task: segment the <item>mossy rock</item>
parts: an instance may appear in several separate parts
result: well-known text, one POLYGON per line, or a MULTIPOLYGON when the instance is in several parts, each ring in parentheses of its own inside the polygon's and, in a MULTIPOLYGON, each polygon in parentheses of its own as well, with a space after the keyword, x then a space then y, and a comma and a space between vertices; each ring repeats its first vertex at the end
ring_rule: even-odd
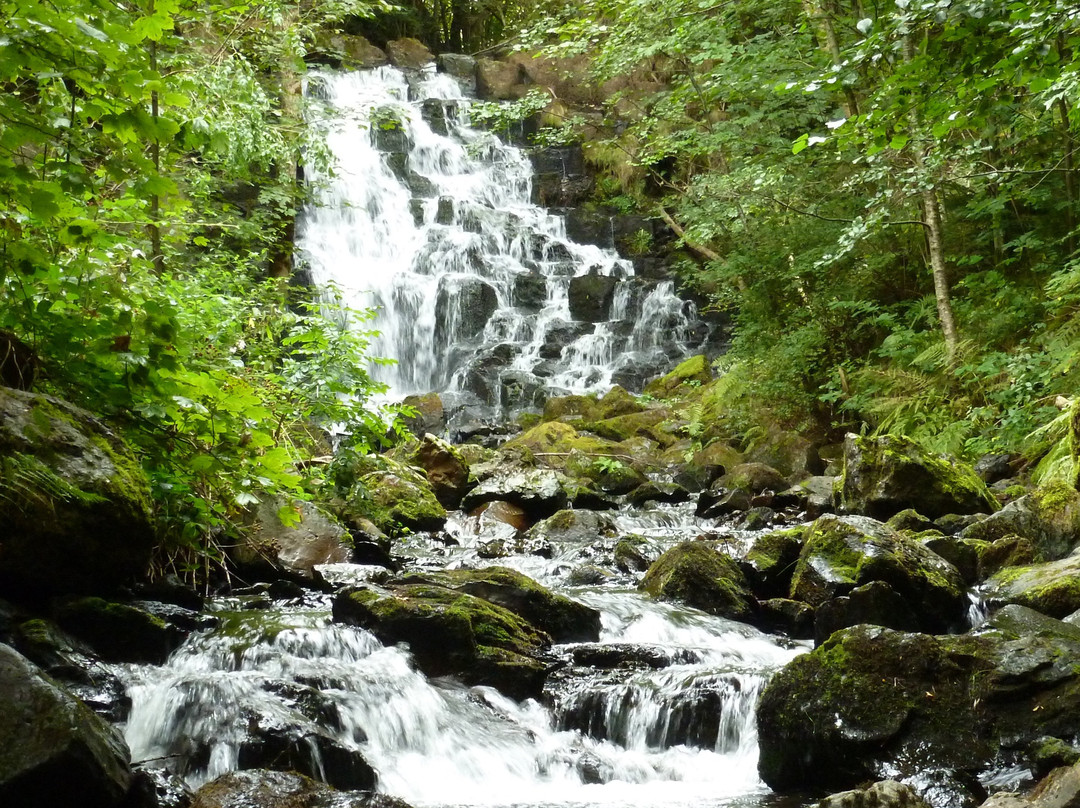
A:
POLYGON ((996 513, 962 530, 963 538, 992 542, 1013 534, 1027 539, 1035 547, 1038 561, 1049 561, 1063 558, 1072 552, 1080 542, 1080 492, 1060 483, 1040 488, 1011 502, 996 513))
POLYGON ((643 412, 646 408, 635 396, 617 384, 596 402, 594 420, 601 421, 631 414, 643 412))
POLYGON ((1061 560, 1026 566, 1010 567, 1001 570, 988 580, 984 589, 986 597, 993 603, 1016 604, 1028 607, 1046 615, 1061 619, 1080 609, 1080 556, 1071 556, 1061 560))
POLYGON ((679 451, 675 457, 663 456, 670 461, 683 467, 675 474, 675 480, 691 491, 698 492, 706 489, 717 479, 731 469, 745 462, 743 455, 736 449, 723 441, 717 440, 691 454, 688 461, 685 457, 686 451, 679 451))
POLYGON ((666 399, 673 398, 688 390, 692 391, 709 382, 713 378, 708 361, 704 355, 698 355, 686 359, 667 374, 651 381, 643 388, 646 394, 655 398, 666 399))
POLYGON ((10 597, 41 598, 51 594, 106 593, 146 572, 156 541, 149 484, 137 457, 122 439, 89 413, 59 399, 0 387, 0 522, 3 534, 0 544, 0 585, 10 597))
POLYGON ((638 586, 656 599, 680 602, 714 615, 745 621, 753 617, 756 605, 745 577, 736 562, 707 542, 684 541, 667 551, 651 566, 638 586))
POLYGON ((1007 567, 1016 567, 1029 566, 1037 562, 1037 553, 1033 544, 1026 538, 1015 535, 1007 535, 992 542, 970 539, 960 539, 961 542, 971 548, 977 559, 977 581, 984 581, 1007 567))
POLYGON ((931 454, 909 438, 893 435, 870 437, 847 435, 844 446, 845 460, 841 489, 841 503, 848 512, 886 519, 908 508, 917 508, 919 513, 932 520, 947 514, 971 514, 998 510, 998 504, 983 482, 970 466, 955 459, 931 454))
POLYGON ((643 437, 653 442, 662 448, 668 448, 680 440, 680 436, 675 432, 682 426, 673 422, 671 412, 661 408, 652 408, 595 421, 582 423, 580 427, 602 438, 618 443, 636 437, 643 437))
POLYGON ((614 495, 628 494, 647 482, 646 476, 627 459, 619 457, 588 455, 572 450, 566 460, 564 471, 574 479, 582 479, 590 481, 597 490, 614 495))
POLYGON ((544 422, 574 418, 592 420, 596 417, 599 407, 595 396, 579 395, 569 395, 549 398, 545 403, 542 418, 544 422))
POLYGON ((600 612, 548 589, 529 577, 509 568, 496 566, 475 570, 449 570, 438 572, 411 573, 397 580, 404 584, 427 583, 478 597, 512 612, 547 634, 557 643, 598 641, 600 629, 600 612))
POLYGON ((760 599, 786 597, 790 589, 791 579, 799 558, 804 539, 805 529, 800 526, 761 534, 753 540, 742 565, 756 597, 760 599))
POLYGON ((510 440, 503 447, 503 451, 526 450, 534 457, 542 458, 545 466, 556 468, 565 467, 569 453, 574 450, 585 454, 597 456, 609 456, 620 453, 616 443, 596 437, 580 434, 574 427, 562 422, 545 422, 510 440))
POLYGON ((410 464, 422 470, 437 500, 447 509, 454 509, 458 507, 463 497, 475 483, 475 479, 471 478, 469 463, 458 449, 447 442, 431 434, 425 434, 415 448, 409 454, 408 460, 410 464))
POLYGON ((537 523, 529 529, 528 534, 531 539, 542 539, 556 544, 573 545, 583 545, 596 543, 605 538, 610 538, 616 535, 617 530, 614 520, 603 513, 589 510, 565 509, 537 523))
POLYGON ((616 568, 625 573, 632 573, 645 572, 659 557, 661 552, 654 540, 638 535, 632 535, 621 538, 616 544, 613 551, 613 558, 616 568))
MULTIPOLYGON (((1075 714, 1080 705, 1080 675, 1074 662, 1080 652, 1080 629, 1011 605, 992 617, 979 633, 935 637, 864 625, 839 631, 812 653, 797 658, 775 675, 762 694, 757 710, 760 745, 759 772, 773 789, 844 788, 881 777, 886 771, 896 777, 929 776, 946 783, 971 782, 1002 753, 1002 743, 1015 750, 1045 735, 1075 732, 1075 714)), ((940 795, 943 805, 975 796, 963 792, 940 795)))
POLYGON ((885 582, 900 595, 918 617, 925 630, 935 632, 951 630, 963 622, 968 603, 962 578, 955 567, 917 542, 898 533, 884 524, 865 517, 841 517, 827 515, 819 518, 806 530, 805 539, 791 582, 791 597, 805 602, 817 608, 832 598, 847 595, 854 589, 874 581, 885 582))
POLYGON ((376 471, 361 477, 351 499, 351 504, 365 513, 380 530, 389 536, 399 536, 406 532, 439 530, 446 524, 447 512, 437 499, 427 480, 415 470, 400 469, 395 471, 376 471))
POLYGON ((822 473, 825 465, 820 459, 814 442, 800 434, 774 427, 766 430, 764 437, 754 443, 745 453, 746 461, 765 464, 776 469, 785 477, 796 480, 822 473))
POLYGON ((788 482, 779 471, 765 464, 759 463, 744 463, 729 469, 726 473, 716 480, 712 487, 713 490, 722 489, 729 491, 745 491, 752 494, 760 493, 767 490, 780 493, 788 488, 788 482))
POLYGON ((64 602, 56 608, 55 620, 64 631, 85 642, 106 661, 140 663, 163 664, 171 652, 183 642, 184 634, 162 619, 132 605, 110 602, 94 596, 64 602))
POLYGON ((334 620, 368 629, 384 643, 407 642, 418 667, 429 676, 454 675, 467 684, 493 686, 510 696, 518 699, 539 696, 548 667, 539 654, 551 644, 551 637, 509 610, 476 596, 429 583, 396 584, 388 593, 369 588, 347 589, 335 596, 333 608, 334 620))

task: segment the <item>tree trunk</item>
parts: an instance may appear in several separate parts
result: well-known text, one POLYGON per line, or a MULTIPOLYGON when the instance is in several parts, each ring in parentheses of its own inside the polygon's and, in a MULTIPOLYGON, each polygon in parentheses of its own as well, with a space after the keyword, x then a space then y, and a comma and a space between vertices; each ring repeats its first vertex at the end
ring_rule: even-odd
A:
POLYGON ((943 227, 939 200, 935 189, 931 188, 923 192, 922 199, 923 211, 938 314, 946 346, 947 356, 950 366, 956 362, 959 340, 951 300, 951 292, 944 255, 943 227))

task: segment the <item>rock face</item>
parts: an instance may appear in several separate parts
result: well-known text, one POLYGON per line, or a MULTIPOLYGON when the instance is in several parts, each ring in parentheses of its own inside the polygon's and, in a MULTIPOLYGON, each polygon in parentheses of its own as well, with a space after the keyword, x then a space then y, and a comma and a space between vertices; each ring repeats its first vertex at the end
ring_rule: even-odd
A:
POLYGON ((937 637, 863 625, 839 631, 818 649, 789 663, 771 681, 762 694, 757 713, 761 750, 759 772, 767 784, 777 789, 813 787, 842 788, 883 776, 937 775, 949 797, 971 802, 960 783, 969 781, 1001 753, 1002 744, 1021 751, 1043 736, 1071 737, 1080 700, 1080 676, 1072 662, 1080 651, 1080 630, 1016 605, 998 611, 977 633, 937 637))
POLYGON ((596 640, 599 635, 599 615, 593 610, 554 594, 524 576, 501 567, 487 570, 418 574, 388 582, 386 590, 367 587, 344 590, 334 601, 334 619, 366 628, 386 643, 408 642, 417 665, 429 676, 454 675, 468 684, 488 684, 517 699, 539 696, 551 664, 544 655, 553 638, 543 625, 565 640, 596 640))
POLYGON ((841 503, 848 512, 868 515, 878 519, 886 519, 907 508, 914 508, 921 514, 932 519, 948 514, 966 514, 995 511, 999 506, 983 483, 969 466, 958 461, 932 455, 907 438, 890 435, 867 437, 847 435, 844 445, 845 468, 841 492, 841 503))
POLYGON ((39 597, 55 593, 104 593, 146 570, 154 543, 149 486, 138 462, 123 441, 87 412, 54 398, 0 387, 0 551, 0 587, 10 594, 39 597))
MULTIPOLYGON (((819 608, 834 598, 850 595, 855 589, 875 581, 885 584, 906 604, 922 629, 935 632, 946 631, 962 622, 967 606, 963 582, 956 568, 917 542, 874 520, 864 517, 840 517, 826 514, 806 530, 805 539, 791 582, 791 597, 819 608)), ((879 591, 873 594, 879 604, 884 593, 879 591)))
POLYGON ((132 783, 128 749, 119 733, 77 700, 46 677, 32 664, 8 646, 0 644, 0 803, 10 806, 77 806, 88 808, 114 808, 121 803, 132 783))
POLYGON ((618 279, 597 274, 589 274, 574 277, 569 282, 568 301, 571 314, 574 320, 593 323, 611 320, 611 308, 618 279))
POLYGON ((681 602, 712 614, 744 621, 753 615, 755 603, 742 572, 733 560, 705 542, 686 541, 665 552, 649 569, 639 587, 656 598, 681 602))

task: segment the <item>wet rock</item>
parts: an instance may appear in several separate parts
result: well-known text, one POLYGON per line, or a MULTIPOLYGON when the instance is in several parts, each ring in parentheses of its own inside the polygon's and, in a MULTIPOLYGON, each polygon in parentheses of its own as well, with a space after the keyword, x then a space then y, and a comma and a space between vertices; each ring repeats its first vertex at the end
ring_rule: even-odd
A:
MULTIPOLYGON (((431 180, 412 170, 406 169, 405 183, 414 198, 409 201, 417 227, 424 223, 424 207, 420 200, 434 198, 438 193, 437 188, 431 180), (412 209, 413 203, 417 203, 417 207, 412 209)), ((451 210, 451 221, 452 219, 452 208, 451 210)), ((438 222, 438 212, 436 219, 438 222)))
POLYGON ((849 595, 853 589, 875 581, 887 583, 907 604, 918 618, 920 627, 930 632, 943 632, 962 624, 968 603, 960 573, 952 565, 917 542, 898 533, 880 522, 864 517, 840 517, 828 515, 819 518, 805 532, 805 541, 791 581, 791 596, 818 608, 833 598, 849 595))
POLYGON ((987 513, 977 513, 973 514, 946 514, 934 520, 934 526, 944 534, 951 536, 959 534, 968 527, 986 518, 987 513))
POLYGON ((1063 618, 1080 609, 1080 554, 1056 561, 1020 567, 1007 567, 992 577, 984 586, 985 597, 993 603, 1020 604, 1052 617, 1063 618))
POLYGON ((472 484, 467 462, 453 446, 431 434, 426 434, 422 439, 418 447, 411 454, 410 459, 412 463, 423 470, 438 502, 448 509, 456 509, 472 484))
POLYGON ((714 441, 707 446, 694 453, 683 469, 676 474, 675 481, 692 491, 700 491, 707 488, 728 470, 745 462, 742 454, 732 447, 721 441, 714 441))
POLYGON ((334 620, 364 627, 385 643, 407 642, 417 667, 429 676, 455 675, 467 684, 491 686, 514 698, 538 697, 549 667, 540 654, 550 646, 551 637, 507 609, 466 593, 426 583, 395 585, 389 593, 366 587, 343 590, 333 601, 334 620))
POLYGON ((593 564, 583 564, 571 568, 565 577, 565 581, 568 586, 598 586, 614 576, 612 572, 593 564))
POLYGON ((462 509, 470 511, 488 502, 501 501, 508 502, 520 508, 532 519, 543 518, 565 508, 571 499, 567 489, 569 480, 554 470, 529 468, 518 466, 507 466, 490 478, 480 483, 466 495, 462 502, 462 509))
POLYGON ((686 649, 673 650, 659 646, 625 643, 606 643, 602 644, 584 644, 576 646, 570 651, 574 665, 603 669, 662 669, 677 664, 691 664, 701 661, 694 653, 686 649))
POLYGON ((43 599, 52 594, 106 593, 146 571, 155 542, 149 486, 138 459, 118 436, 88 413, 59 399, 0 387, 0 522, 3 526, 3 551, 0 555, 0 587, 8 597, 43 599))
POLYGON ((12 806, 77 806, 84 808, 113 808, 121 804, 131 785, 130 754, 119 733, 80 702, 39 671, 34 665, 8 646, 0 644, 0 751, 0 803, 12 806))
POLYGON ((473 339, 482 334, 485 326, 498 305, 496 290, 490 284, 473 277, 454 277, 448 276, 440 280, 440 285, 436 298, 435 314, 436 320, 435 340, 438 344, 445 345, 460 339, 473 339))
POLYGON ((695 515, 707 518, 716 518, 733 513, 747 511, 751 506, 752 495, 747 490, 728 490, 721 487, 715 487, 699 495, 695 515))
POLYGON ((1080 492, 1063 485, 1039 489, 1008 504, 999 511, 964 529, 961 533, 962 538, 992 542, 1007 536, 1020 536, 1030 541, 1037 551, 1037 560, 1048 561, 1063 558, 1074 550, 1080 542, 1080 492))
POLYGON ((146 766, 138 766, 133 769, 133 780, 124 808, 190 808, 194 793, 181 778, 163 769, 146 766))
POLYGON ((514 277, 512 299, 514 306, 529 312, 539 312, 547 302, 547 285, 546 280, 543 276, 536 274, 519 274, 514 277))
POLYGON ((477 66, 476 58, 463 54, 442 53, 437 57, 436 62, 438 70, 452 76, 458 83, 465 95, 473 95, 476 90, 477 66))
POLYGON ((140 662, 160 665, 183 640, 185 633, 162 619, 132 605, 109 602, 97 597, 87 597, 64 602, 55 609, 55 619, 62 629, 88 644, 103 659, 110 662, 140 662))
POLYGON ((202 786, 196 793, 190 808, 297 808, 410 808, 403 801, 381 794, 340 792, 325 784, 296 773, 260 770, 230 772, 202 786))
POLYGON ((444 526, 447 516, 446 511, 436 498, 426 478, 418 472, 402 464, 397 464, 387 469, 376 470, 361 477, 351 493, 355 506, 367 513, 380 531, 391 536, 399 535, 404 531, 428 531, 439 530, 444 526))
POLYGON ((509 610, 551 636, 554 641, 562 643, 595 641, 599 638, 600 624, 600 612, 564 596, 552 592, 527 576, 506 567, 488 567, 480 570, 449 570, 441 572, 412 573, 398 580, 403 583, 409 584, 422 582, 469 594, 509 610))
POLYGON ((393 106, 388 105, 374 108, 371 114, 370 136, 373 146, 390 158, 387 164, 396 175, 404 181, 408 179, 408 155, 413 147, 401 117, 401 111, 393 106))
POLYGON ((778 429, 770 431, 746 453, 746 462, 760 463, 773 467, 786 478, 801 479, 820 474, 824 471, 824 464, 819 458, 816 445, 805 437, 796 433, 778 429))
POLYGON ((652 503, 677 503, 686 502, 691 499, 691 494, 687 489, 673 482, 658 482, 649 480, 643 483, 629 493, 629 501, 632 506, 640 508, 652 503))
POLYGON ((1072 808, 1080 803, 1080 768, 1076 764, 1049 771, 1029 794, 1020 794, 1007 792, 995 794, 983 803, 982 808, 1072 808))
POLYGON ((847 595, 833 598, 821 604, 815 612, 814 635, 817 646, 826 641, 836 630, 863 624, 882 626, 901 631, 919 631, 920 621, 911 607, 890 585, 882 581, 873 581, 850 591, 847 595))
POLYGON ((929 808, 928 804, 911 786, 892 780, 887 780, 874 783, 868 787, 856 789, 832 795, 817 803, 816 808, 929 808))
POLYGON ((913 508, 909 508, 896 513, 886 521, 887 525, 895 530, 900 531, 922 532, 936 529, 935 523, 920 514, 913 508))
POLYGON ((631 535, 621 539, 616 543, 613 553, 615 567, 624 573, 644 572, 659 558, 661 551, 657 544, 651 540, 642 536, 631 535))
POLYGON ((1037 739, 1030 747, 1029 756, 1033 764, 1033 773, 1036 779, 1041 780, 1053 770, 1063 767, 1071 767, 1080 762, 1080 748, 1066 742, 1059 738, 1049 737, 1037 739))
POLYGON ((908 534, 913 538, 921 543, 928 549, 945 559, 957 569, 966 585, 972 585, 986 577, 986 575, 980 575, 979 554, 971 542, 966 542, 950 536, 945 536, 935 531, 930 531, 920 534, 908 534))
POLYGON ((839 631, 811 654, 796 658, 772 679, 762 695, 757 712, 761 752, 759 770, 766 783, 777 789, 815 787, 842 788, 889 774, 903 778, 939 774, 946 792, 939 801, 971 804, 973 793, 963 793, 961 784, 970 781, 1002 753, 1002 744, 1020 750, 1042 736, 1073 732, 1075 711, 1080 701, 1080 676, 1070 661, 1080 649, 1080 630, 1018 606, 1007 606, 973 634, 934 637, 863 625, 839 631))
POLYGON ((804 529, 799 527, 765 533, 755 538, 747 552, 744 561, 740 564, 756 597, 763 599, 786 596, 789 591, 793 573, 799 558, 804 538, 804 529))
POLYGON ((375 46, 362 36, 323 30, 316 36, 315 51, 305 56, 305 61, 317 63, 328 64, 333 67, 353 70, 362 69, 369 69, 385 65, 390 61, 383 50, 375 46))
POLYGON ((418 438, 422 438, 424 434, 429 433, 440 435, 445 433, 447 426, 446 413, 441 398, 438 393, 429 393, 421 395, 411 395, 404 398, 402 404, 413 409, 416 414, 402 419, 408 430, 418 438))
POLYGON ((595 420, 598 410, 596 396, 576 395, 553 397, 545 402, 542 418, 544 421, 582 419, 588 421, 595 420))
POLYGON ((335 518, 312 503, 270 498, 261 501, 251 515, 251 525, 244 533, 242 541, 227 550, 229 561, 248 576, 265 579, 282 570, 310 578, 314 577, 316 565, 349 561, 351 550, 349 533, 335 518))
POLYGON ((932 519, 950 513, 967 514, 997 510, 998 505, 983 483, 969 466, 955 459, 931 455, 908 438, 892 435, 862 437, 850 434, 844 439, 845 467, 841 490, 841 503, 848 512, 867 515, 877 519, 886 519, 907 508, 917 508, 920 513, 932 519))
POLYGON ((553 320, 547 324, 544 336, 544 341, 539 350, 540 357, 546 359, 561 359, 563 349, 570 344, 591 331, 593 327, 590 323, 572 323, 560 320, 553 320))
POLYGON ((974 472, 988 485, 1014 476, 1014 467, 1018 458, 1012 455, 1004 454, 987 454, 979 458, 974 465, 974 472))
POLYGON ((766 491, 776 492, 785 490, 789 487, 786 479, 779 471, 772 467, 761 463, 747 462, 731 468, 714 483, 713 489, 736 490, 746 491, 752 494, 759 494, 766 491))
POLYGON ((527 529, 532 522, 525 509, 506 501, 495 500, 487 503, 483 506, 479 516, 481 520, 481 534, 483 530, 483 521, 507 525, 515 532, 527 529))
POLYGON ((793 507, 803 511, 808 517, 813 518, 834 511, 834 501, 836 478, 831 476, 812 476, 777 494, 776 505, 780 507, 793 507))
POLYGON ((388 42, 386 46, 386 52, 391 65, 401 68, 412 69, 419 69, 435 61, 434 57, 424 44, 413 38, 403 38, 388 42))
POLYGON ((569 282, 568 301, 571 317, 576 321, 592 323, 603 322, 611 319, 611 309, 618 278, 592 273, 573 277, 569 282))
POLYGON ((745 621, 753 616, 755 603, 743 573, 732 559, 706 542, 684 541, 667 551, 651 566, 639 587, 657 599, 681 602, 714 615, 745 621))
POLYGON ((814 609, 804 603, 786 598, 769 598, 758 602, 758 622, 764 629, 784 634, 794 639, 810 639, 814 637, 815 619, 814 609))
POLYGON ((562 510, 533 526, 529 531, 529 537, 536 539, 544 539, 555 544, 586 544, 598 542, 600 539, 613 537, 616 533, 615 521, 606 514, 585 510, 562 510))
POLYGON ((960 541, 976 555, 976 581, 983 581, 1007 567, 1029 566, 1036 562, 1036 550, 1030 541, 1019 536, 1007 536, 992 542, 988 542, 966 539, 960 541))

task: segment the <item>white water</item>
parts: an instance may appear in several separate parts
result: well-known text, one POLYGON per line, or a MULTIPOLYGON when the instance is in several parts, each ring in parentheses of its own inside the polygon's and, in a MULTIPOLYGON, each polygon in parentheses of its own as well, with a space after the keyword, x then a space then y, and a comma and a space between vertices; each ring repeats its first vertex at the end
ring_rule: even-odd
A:
MULTIPOLYGON (((430 681, 412 668, 406 648, 385 648, 365 630, 330 623, 328 604, 245 612, 238 601, 220 603, 221 628, 191 637, 163 667, 131 666, 126 669, 133 710, 124 732, 134 760, 165 759, 194 786, 237 767, 250 724, 265 726, 295 725, 312 740, 321 733, 362 754, 379 772, 379 790, 420 806, 715 806, 752 803, 768 793, 756 773, 757 747, 753 707, 769 675, 806 648, 804 644, 784 643, 746 626, 679 606, 651 601, 621 582, 584 588, 562 588, 565 593, 602 611, 601 644, 630 643, 668 654, 676 663, 658 670, 577 668, 550 689, 551 707, 530 700, 519 704, 486 687, 466 688, 448 681, 430 681)), ((499 562, 526 569, 557 587, 568 558, 588 551, 582 546, 561 548, 551 560, 517 555, 499 562)), ((363 579, 366 569, 334 564, 329 577, 363 579)), ((446 562, 451 567, 471 557, 467 539, 446 562)), ((659 520, 647 517, 636 527, 647 532, 659 520)))
POLYGON ((365 72, 315 75, 310 90, 335 161, 332 176, 309 172, 319 193, 302 217, 297 245, 318 286, 337 285, 350 307, 378 307, 373 355, 395 359, 398 364, 373 370, 396 394, 469 389, 490 404, 506 403, 507 384, 528 387, 520 404, 537 403, 528 396, 541 383, 534 373, 539 367, 546 387, 561 391, 607 390, 620 368, 667 367, 687 354, 693 306, 676 297, 671 282, 650 286, 633 281, 633 265, 610 250, 569 241, 564 220, 531 203, 531 165, 523 152, 467 125, 466 103, 453 79, 431 72, 410 83, 402 72, 389 67, 365 72), (591 273, 618 279, 605 323, 574 323, 567 297, 571 277, 591 273), (437 133, 424 116, 425 103, 445 122, 446 134, 437 133), (531 302, 522 301, 521 284, 535 290, 531 302))

